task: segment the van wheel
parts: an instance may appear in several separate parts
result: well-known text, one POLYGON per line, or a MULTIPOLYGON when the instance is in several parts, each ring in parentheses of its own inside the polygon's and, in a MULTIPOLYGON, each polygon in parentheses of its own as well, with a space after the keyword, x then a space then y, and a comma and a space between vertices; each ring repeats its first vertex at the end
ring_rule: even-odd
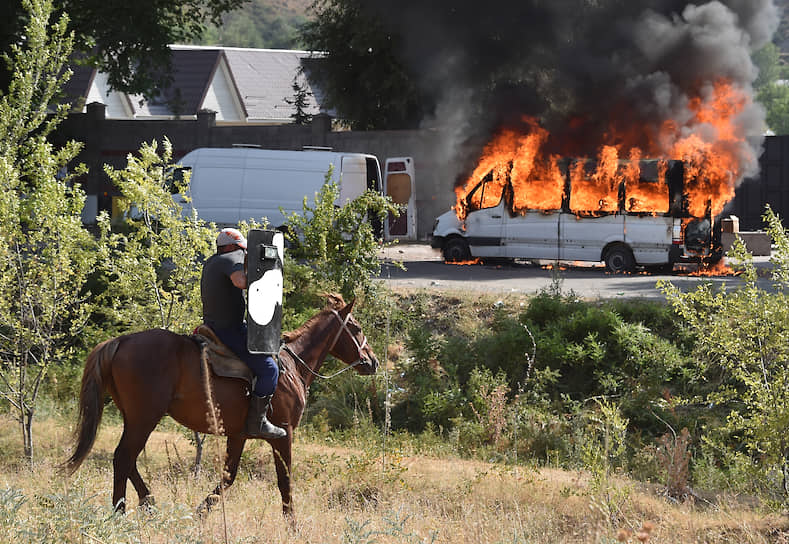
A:
POLYGON ((612 273, 627 273, 633 271, 635 264, 633 256, 630 250, 627 246, 621 244, 613 246, 607 250, 604 256, 605 265, 608 271, 612 273))
POLYGON ((459 237, 451 237, 445 243, 442 252, 445 260, 449 262, 465 261, 471 258, 469 247, 466 241, 459 237))

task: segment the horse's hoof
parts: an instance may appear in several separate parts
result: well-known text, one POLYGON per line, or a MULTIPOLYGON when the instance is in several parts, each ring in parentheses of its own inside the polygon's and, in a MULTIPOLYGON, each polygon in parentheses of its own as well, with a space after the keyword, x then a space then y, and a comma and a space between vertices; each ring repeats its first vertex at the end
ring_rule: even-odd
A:
POLYGON ((156 503, 155 499, 153 495, 148 495, 139 501, 139 508, 148 514, 153 514, 156 509, 156 503))
POLYGON ((210 494, 204 500, 198 507, 196 510, 197 517, 201 518, 208 514, 214 505, 216 505, 220 500, 220 496, 216 494, 210 494))

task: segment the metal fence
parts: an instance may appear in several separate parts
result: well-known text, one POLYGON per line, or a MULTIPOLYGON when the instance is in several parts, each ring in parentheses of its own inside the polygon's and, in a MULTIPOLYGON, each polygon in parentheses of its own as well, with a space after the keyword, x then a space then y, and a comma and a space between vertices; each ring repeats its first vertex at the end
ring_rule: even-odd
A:
POLYGON ((767 204, 784 219, 789 215, 789 136, 769 136, 765 138, 763 154, 760 158, 760 173, 759 177, 747 179, 737 188, 735 197, 724 209, 723 216, 734 215, 738 217, 741 231, 755 231, 763 229, 763 222, 761 218, 767 204))

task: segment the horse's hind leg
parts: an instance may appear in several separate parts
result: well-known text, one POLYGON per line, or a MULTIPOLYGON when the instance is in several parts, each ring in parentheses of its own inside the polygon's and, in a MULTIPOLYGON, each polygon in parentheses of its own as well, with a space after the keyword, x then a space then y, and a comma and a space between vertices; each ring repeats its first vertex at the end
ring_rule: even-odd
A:
POLYGON ((132 469, 129 478, 133 485, 138 495, 140 505, 153 505, 154 501, 149 489, 143 480, 138 470, 136 461, 132 467, 132 469))
POLYGON ((114 453, 113 464, 114 471, 113 494, 113 505, 116 511, 125 512, 125 500, 127 480, 131 478, 141 500, 150 493, 136 468, 136 460, 156 425, 156 421, 144 427, 138 427, 131 431, 129 423, 125 421, 123 433, 114 453))

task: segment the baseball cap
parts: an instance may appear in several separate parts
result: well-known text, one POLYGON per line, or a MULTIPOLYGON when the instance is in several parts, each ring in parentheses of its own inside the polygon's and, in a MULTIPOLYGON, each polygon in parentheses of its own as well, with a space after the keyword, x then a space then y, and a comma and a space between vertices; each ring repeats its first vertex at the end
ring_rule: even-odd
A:
POLYGON ((216 242, 217 247, 220 247, 233 244, 237 245, 244 249, 247 249, 247 241, 240 231, 234 228, 224 228, 218 234, 216 242))

